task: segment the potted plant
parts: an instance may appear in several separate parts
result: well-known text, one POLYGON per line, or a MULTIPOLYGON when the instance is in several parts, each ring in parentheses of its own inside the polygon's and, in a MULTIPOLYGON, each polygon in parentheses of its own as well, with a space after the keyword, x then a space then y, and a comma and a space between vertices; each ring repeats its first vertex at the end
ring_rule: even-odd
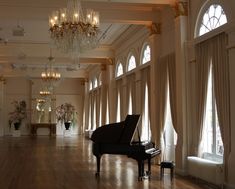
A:
POLYGON ((22 120, 26 119, 27 117, 26 106, 26 102, 24 100, 20 101, 16 101, 16 100, 11 103, 14 105, 15 109, 14 111, 9 113, 9 123, 10 129, 13 124, 15 129, 15 130, 19 130, 20 126, 21 126, 22 120))
POLYGON ((65 104, 62 104, 56 108, 56 113, 57 121, 60 122, 65 125, 66 130, 70 130, 69 129, 71 125, 73 126, 75 125, 76 117, 76 113, 75 108, 72 104, 68 103, 63 103, 65 104))

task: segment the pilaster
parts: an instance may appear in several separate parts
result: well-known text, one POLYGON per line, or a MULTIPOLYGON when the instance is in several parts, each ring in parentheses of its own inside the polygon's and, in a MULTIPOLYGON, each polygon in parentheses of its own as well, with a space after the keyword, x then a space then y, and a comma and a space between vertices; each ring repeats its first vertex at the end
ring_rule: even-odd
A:
POLYGON ((187 148, 187 111, 187 84, 186 69, 185 49, 184 45, 187 39, 187 14, 188 16, 187 9, 187 1, 177 1, 175 5, 175 43, 176 65, 176 82, 177 114, 177 118, 178 138, 175 155, 176 154, 175 161, 176 159, 176 171, 181 174, 184 174, 186 166, 187 148))

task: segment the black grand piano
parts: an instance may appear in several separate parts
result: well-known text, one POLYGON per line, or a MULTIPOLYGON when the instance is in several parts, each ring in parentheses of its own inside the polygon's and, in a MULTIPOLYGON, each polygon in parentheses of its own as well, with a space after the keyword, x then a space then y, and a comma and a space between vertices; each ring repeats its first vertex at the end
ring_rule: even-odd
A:
POLYGON ((140 115, 127 115, 126 120, 121 122, 105 125, 96 129, 92 134, 91 139, 93 142, 92 149, 93 153, 96 157, 97 161, 97 169, 96 176, 99 176, 100 170, 100 162, 102 154, 116 154, 125 155, 136 160, 138 164, 138 180, 142 180, 142 178, 150 177, 151 171, 151 159, 162 152, 157 148, 155 148, 154 143, 150 142, 141 142, 137 125, 140 115), (137 129, 139 141, 132 141, 134 134, 137 129), (146 159, 148 162, 148 171, 144 172, 144 162, 146 159))

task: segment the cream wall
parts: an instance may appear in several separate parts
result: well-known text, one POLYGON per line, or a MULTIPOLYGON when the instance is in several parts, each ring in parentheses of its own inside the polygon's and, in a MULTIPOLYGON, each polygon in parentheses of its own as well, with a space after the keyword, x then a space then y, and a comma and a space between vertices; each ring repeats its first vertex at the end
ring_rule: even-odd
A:
MULTIPOLYGON (((22 124, 20 129, 21 131, 21 135, 29 135, 30 133, 29 123, 31 122, 31 103, 32 103, 31 99, 39 97, 38 93, 42 88, 42 82, 38 79, 31 79, 31 80, 20 77, 21 78, 16 78, 12 77, 0 82, 0 115, 1 119, 0 126, 0 136, 11 135, 13 131, 9 129, 8 120, 9 116, 9 112, 13 111, 14 109, 13 105, 11 104, 13 100, 25 100, 27 105, 27 119, 22 124)), ((54 92, 55 96, 53 97, 56 102, 54 106, 56 107, 60 105, 65 102, 71 103, 75 106, 77 113, 77 122, 76 127, 72 130, 72 134, 76 135, 81 133, 81 129, 83 126, 83 122, 84 90, 84 86, 80 79, 63 79, 56 88, 54 92)), ((45 135, 49 134, 48 129, 38 128, 38 135, 45 135)), ((59 125, 57 127, 57 135, 63 134, 63 131, 59 125)))

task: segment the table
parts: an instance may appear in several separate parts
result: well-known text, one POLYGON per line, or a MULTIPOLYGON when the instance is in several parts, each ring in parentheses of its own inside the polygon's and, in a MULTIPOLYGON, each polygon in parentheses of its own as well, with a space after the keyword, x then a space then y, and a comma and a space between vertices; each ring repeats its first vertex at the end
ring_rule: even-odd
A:
POLYGON ((56 123, 31 123, 31 134, 35 136, 36 134, 37 136, 37 129, 40 128, 48 128, 50 132, 49 135, 51 136, 56 135, 56 123))

